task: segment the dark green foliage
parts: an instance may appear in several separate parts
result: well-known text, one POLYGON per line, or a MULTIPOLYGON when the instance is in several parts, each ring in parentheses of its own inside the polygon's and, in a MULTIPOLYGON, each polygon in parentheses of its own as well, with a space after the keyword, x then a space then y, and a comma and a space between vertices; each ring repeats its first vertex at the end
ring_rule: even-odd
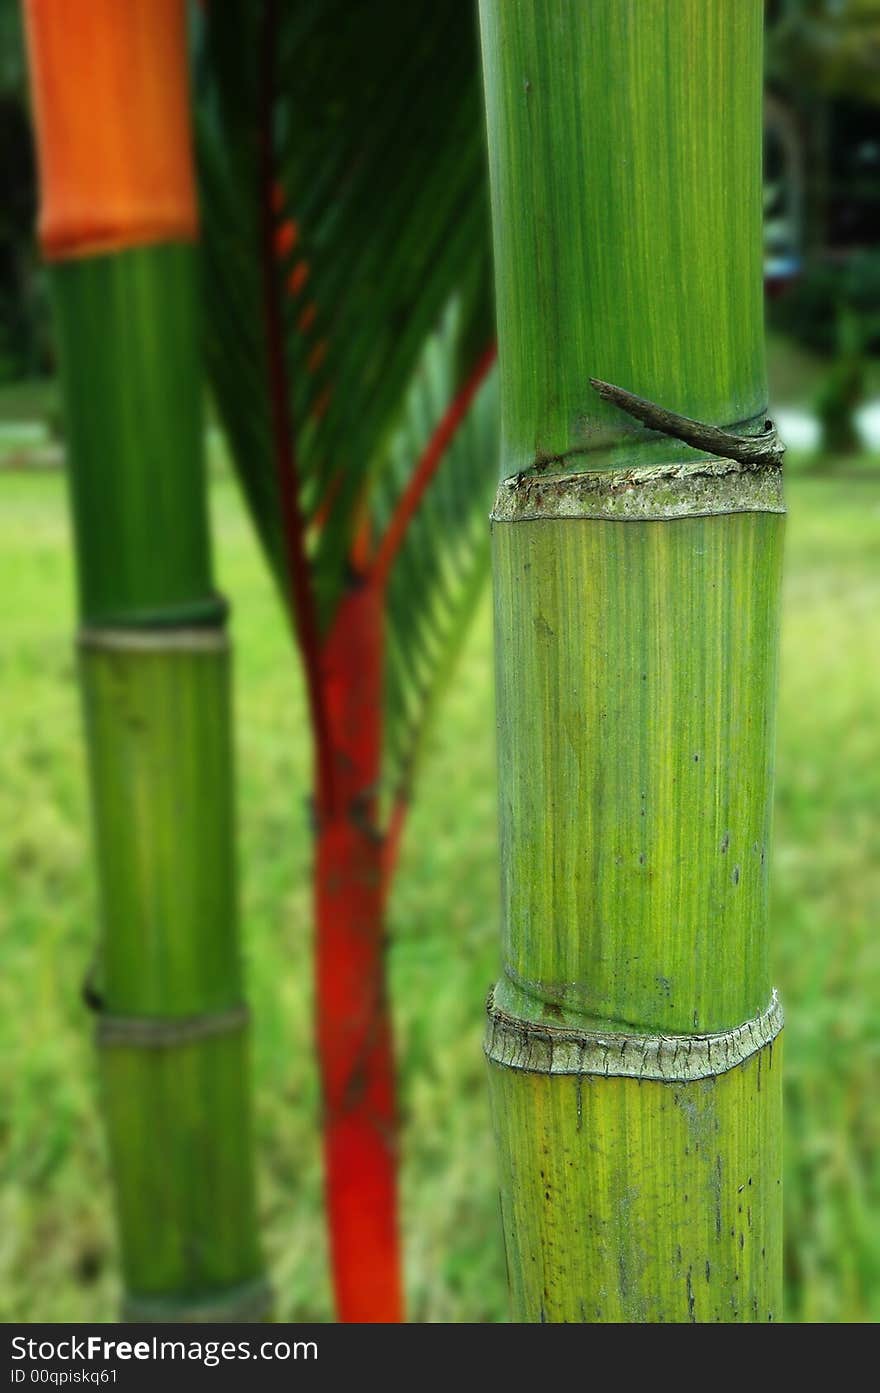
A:
MULTIPOLYGON (((373 0, 359 5, 323 0, 277 8, 277 26, 266 49, 271 6, 236 0, 210 9, 200 36, 198 95, 209 374, 247 502, 282 595, 290 599, 289 559, 281 517, 278 462, 286 443, 292 451, 318 629, 326 633, 350 573, 353 544, 359 534, 376 547, 429 438, 492 336, 487 197, 475 19, 471 6, 373 0), (267 200, 273 200, 279 258, 270 278, 281 303, 288 439, 279 439, 279 411, 271 396, 264 274, 267 200)), ((468 424, 444 459, 392 573, 386 612, 386 748, 394 787, 404 778, 438 675, 447 665, 485 566, 485 516, 498 459, 492 391, 480 394, 479 424, 468 424)))
POLYGON ((794 282, 778 299, 771 301, 769 311, 771 324, 812 349, 832 355, 838 348, 838 315, 842 312, 855 316, 859 322, 863 349, 880 354, 880 251, 865 250, 840 262, 829 262, 809 266, 802 278, 794 282))

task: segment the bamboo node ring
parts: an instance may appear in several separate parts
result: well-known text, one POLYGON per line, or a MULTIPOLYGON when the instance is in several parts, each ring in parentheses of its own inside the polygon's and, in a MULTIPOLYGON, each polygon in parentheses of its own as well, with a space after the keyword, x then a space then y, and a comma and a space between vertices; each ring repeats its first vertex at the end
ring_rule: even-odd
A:
POLYGON ((124 1016, 109 1014, 99 1011, 96 1029, 96 1042, 99 1047, 131 1046, 152 1049, 169 1048, 188 1044, 244 1029, 250 1020, 247 1006, 241 1003, 224 1010, 177 1017, 124 1016))
POLYGON ((725 1032, 684 1035, 645 1034, 584 1030, 553 1026, 512 1017, 495 1006, 493 990, 487 1001, 488 1021, 484 1049, 487 1059, 505 1067, 531 1073, 616 1076, 668 1082, 682 1082, 715 1077, 731 1070, 772 1045, 784 1024, 782 1008, 775 990, 766 1009, 758 1016, 725 1032))
POLYGON ((268 1318, 272 1303, 272 1291, 266 1279, 260 1278, 240 1284, 223 1292, 181 1299, 127 1295, 123 1303, 122 1320, 128 1323, 210 1323, 214 1324, 257 1323, 268 1318))

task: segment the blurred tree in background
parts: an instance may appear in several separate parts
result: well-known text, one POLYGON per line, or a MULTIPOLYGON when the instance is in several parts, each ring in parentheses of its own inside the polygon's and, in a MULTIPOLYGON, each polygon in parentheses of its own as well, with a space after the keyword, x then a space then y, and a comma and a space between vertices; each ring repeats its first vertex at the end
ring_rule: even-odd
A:
POLYGON ((861 446, 853 415, 864 399, 866 387, 865 356, 880 349, 880 135, 876 110, 880 101, 880 4, 875 0, 770 0, 767 11, 765 206, 770 325, 832 361, 812 404, 819 421, 823 449, 843 454, 854 454, 861 446))
POLYGON ((4 193, 0 205, 0 383, 42 375, 52 368, 52 357, 45 276, 34 246, 35 174, 18 6, 7 4, 0 8, 0 179, 4 193))
MULTIPOLYGON (((880 136, 877 107, 880 102, 880 6, 876 0, 781 0, 768 6, 767 53, 768 181, 771 198, 767 228, 773 252, 782 244, 789 257, 779 272, 795 276, 795 283, 774 301, 772 323, 815 350, 851 361, 857 341, 859 352, 880 350, 880 136)), ((852 370, 843 374, 837 401, 852 400, 852 370)), ((823 400, 836 396, 830 384, 823 400)))

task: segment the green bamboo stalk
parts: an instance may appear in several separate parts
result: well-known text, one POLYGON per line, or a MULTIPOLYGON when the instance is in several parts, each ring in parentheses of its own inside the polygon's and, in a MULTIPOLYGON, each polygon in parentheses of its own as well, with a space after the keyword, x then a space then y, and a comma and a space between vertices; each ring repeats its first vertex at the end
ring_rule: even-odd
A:
POLYGON ((50 266, 69 448, 68 466, 77 562, 80 676, 87 740, 101 919, 99 950, 84 993, 94 1010, 125 1281, 124 1318, 141 1321, 249 1320, 264 1317, 268 1301, 256 1236, 247 1069, 247 1025, 238 948, 226 604, 213 591, 203 453, 201 346, 198 309, 197 218, 190 142, 185 0, 120 5, 114 0, 24 0, 40 186, 39 237, 50 266))
POLYGON ((255 1222, 250 1126, 247 1033, 237 931, 229 656, 223 625, 225 605, 212 590, 203 461, 195 255, 191 246, 169 243, 58 263, 52 269, 70 441, 71 479, 82 622, 80 658, 101 907, 101 941, 90 994, 99 1006, 97 1037, 119 1223, 128 1320, 259 1320, 268 1308, 255 1222))
POLYGON ((70 478, 81 610, 92 624, 200 623, 218 618, 223 609, 213 593, 201 441, 202 418, 199 362, 196 249, 191 245, 168 243, 58 262, 52 268, 55 319, 65 390, 67 436, 74 465, 70 478))
POLYGON ((781 1296, 780 1013, 769 979, 766 927, 783 506, 777 454, 742 463, 683 444, 660 417, 654 430, 595 393, 590 378, 609 380, 674 412, 746 437, 764 437, 766 412, 761 291, 761 9, 760 0, 541 0, 480 0, 493 207, 502 403, 502 482, 493 514, 504 973, 490 1000, 487 1044, 514 1318, 560 1321, 779 1320, 781 1296))

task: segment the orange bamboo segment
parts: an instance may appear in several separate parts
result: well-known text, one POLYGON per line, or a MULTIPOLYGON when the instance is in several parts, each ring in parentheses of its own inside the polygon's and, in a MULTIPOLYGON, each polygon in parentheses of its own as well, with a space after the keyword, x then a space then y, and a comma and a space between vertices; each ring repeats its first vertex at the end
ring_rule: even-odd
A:
POLYGON ((190 131, 184 0, 24 0, 41 188, 39 235, 44 254, 51 259, 88 255, 164 240, 194 240, 198 229, 190 131))

